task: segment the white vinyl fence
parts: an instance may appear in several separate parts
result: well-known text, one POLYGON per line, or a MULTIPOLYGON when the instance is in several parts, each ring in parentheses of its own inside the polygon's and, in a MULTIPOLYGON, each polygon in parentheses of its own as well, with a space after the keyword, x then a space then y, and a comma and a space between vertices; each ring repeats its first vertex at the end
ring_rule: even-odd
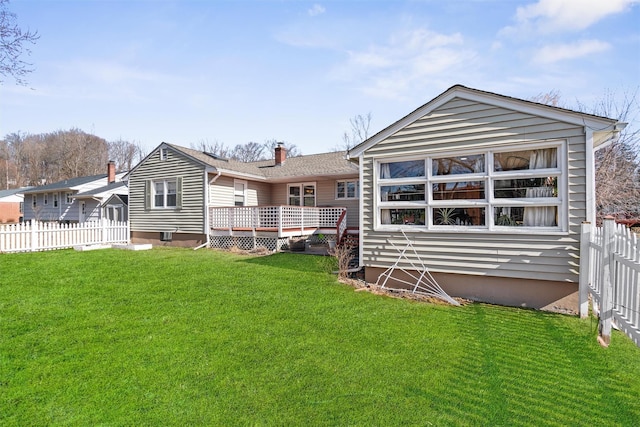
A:
POLYGON ((640 248, 638 238, 630 229, 620 224, 616 224, 613 219, 604 219, 602 227, 593 227, 588 222, 582 225, 580 269, 580 315, 585 318, 588 314, 588 294, 591 294, 594 311, 599 312, 599 340, 604 346, 609 345, 612 321, 640 347, 640 248))
POLYGON ((103 220, 72 224, 64 224, 52 222, 42 222, 34 221, 18 224, 0 225, 0 253, 7 252, 28 252, 69 248, 76 246, 104 244, 129 243, 129 227, 127 222, 119 222, 102 219, 103 220))

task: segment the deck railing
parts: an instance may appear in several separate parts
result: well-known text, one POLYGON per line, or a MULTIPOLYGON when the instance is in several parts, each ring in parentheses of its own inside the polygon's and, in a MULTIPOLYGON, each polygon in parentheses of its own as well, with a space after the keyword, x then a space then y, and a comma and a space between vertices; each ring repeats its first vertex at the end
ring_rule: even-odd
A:
POLYGON ((276 206, 228 207, 209 207, 209 214, 210 229, 244 230, 267 230, 278 231, 280 235, 285 230, 298 229, 303 232, 321 228, 335 228, 341 215, 346 211, 346 207, 306 207, 281 205, 276 206))

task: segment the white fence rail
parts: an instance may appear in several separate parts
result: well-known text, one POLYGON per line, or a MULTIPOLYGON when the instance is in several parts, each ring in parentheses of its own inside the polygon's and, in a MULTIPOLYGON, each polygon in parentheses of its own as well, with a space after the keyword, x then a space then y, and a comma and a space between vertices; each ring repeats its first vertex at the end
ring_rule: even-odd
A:
POLYGON ((347 208, 341 207, 309 207, 287 206, 256 206, 252 207, 210 207, 210 227, 233 230, 241 228, 256 229, 265 228, 276 229, 280 232, 284 229, 298 228, 302 230, 316 228, 332 228, 336 226, 341 215, 347 208))
POLYGON ((128 243, 129 239, 129 226, 127 222, 117 222, 104 219, 99 221, 92 221, 74 224, 65 224, 50 222, 42 222, 34 221, 18 224, 0 225, 0 253, 7 252, 28 252, 60 249, 86 245, 128 243))
POLYGON ((593 304, 600 317, 599 330, 599 341, 606 346, 610 341, 612 321, 640 347, 640 243, 636 234, 622 224, 615 224, 614 219, 605 219, 602 227, 593 227, 587 223, 582 225, 580 272, 580 315, 585 318, 588 313, 588 294, 591 294, 593 304))

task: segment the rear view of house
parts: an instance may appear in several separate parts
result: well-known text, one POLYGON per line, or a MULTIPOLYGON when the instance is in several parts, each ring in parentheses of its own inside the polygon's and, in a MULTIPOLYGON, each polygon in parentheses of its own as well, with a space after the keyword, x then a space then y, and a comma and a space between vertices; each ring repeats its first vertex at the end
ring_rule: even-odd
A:
POLYGON ((221 247, 236 245, 263 246, 276 251, 286 239, 293 236, 307 236, 311 234, 337 234, 338 221, 342 221, 344 231, 358 227, 358 168, 345 158, 345 152, 329 153, 287 158, 285 146, 276 147, 273 160, 246 163, 222 158, 212 154, 172 144, 163 143, 132 169, 127 178, 129 183, 129 217, 133 242, 189 246, 193 247, 207 243, 221 247))
MULTIPOLYGON (((405 246, 405 234, 411 240, 418 256, 428 267, 442 287, 451 295, 502 304, 557 310, 576 310, 581 222, 595 220, 594 183, 594 150, 610 141, 622 126, 615 120, 580 113, 459 86, 455 86, 351 150, 350 158, 359 164, 361 188, 360 259, 367 281, 375 282, 381 273, 398 259, 398 249, 405 246)), ((410 271, 413 265, 406 263, 402 266, 410 271)))

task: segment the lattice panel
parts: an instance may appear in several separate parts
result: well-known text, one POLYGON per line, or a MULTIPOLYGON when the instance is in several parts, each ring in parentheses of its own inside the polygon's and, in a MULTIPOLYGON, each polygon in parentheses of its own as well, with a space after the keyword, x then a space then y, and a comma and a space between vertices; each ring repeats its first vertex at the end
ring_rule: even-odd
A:
POLYGON ((264 248, 268 249, 270 251, 277 251, 287 246, 288 239, 284 238, 257 237, 245 236, 210 236, 210 247, 214 248, 223 249, 237 248, 243 250, 249 251, 264 248))

